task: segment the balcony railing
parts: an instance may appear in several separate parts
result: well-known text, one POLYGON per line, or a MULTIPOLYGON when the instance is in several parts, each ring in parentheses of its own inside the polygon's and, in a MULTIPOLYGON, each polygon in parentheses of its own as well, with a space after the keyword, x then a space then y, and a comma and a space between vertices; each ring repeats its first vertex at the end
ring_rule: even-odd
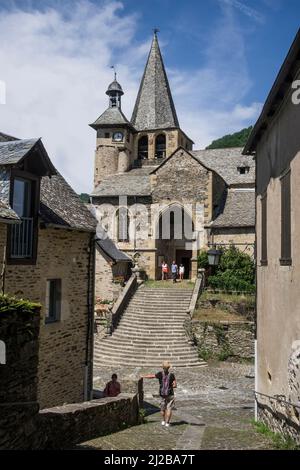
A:
POLYGON ((11 251, 10 249, 11 258, 31 258, 33 251, 33 218, 21 217, 22 223, 11 226, 11 251))

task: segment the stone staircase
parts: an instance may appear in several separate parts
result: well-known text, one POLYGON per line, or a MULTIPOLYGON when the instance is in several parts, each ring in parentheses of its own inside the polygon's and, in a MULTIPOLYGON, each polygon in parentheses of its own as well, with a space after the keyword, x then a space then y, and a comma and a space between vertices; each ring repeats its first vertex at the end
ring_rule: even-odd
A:
POLYGON ((146 366, 159 367, 163 360, 168 360, 176 367, 205 366, 205 362, 199 359, 197 349, 187 337, 182 325, 187 317, 187 310, 189 306, 193 290, 180 288, 152 288, 141 285, 128 304, 117 327, 112 335, 95 342, 94 357, 94 365, 95 369, 105 366, 116 366, 141 367, 146 366))

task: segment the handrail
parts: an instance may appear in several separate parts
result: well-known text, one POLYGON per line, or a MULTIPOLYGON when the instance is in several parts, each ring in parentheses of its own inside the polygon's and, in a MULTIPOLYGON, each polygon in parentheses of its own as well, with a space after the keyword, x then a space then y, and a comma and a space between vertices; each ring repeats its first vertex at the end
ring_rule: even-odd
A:
POLYGON ((258 392, 254 390, 255 391, 253 391, 256 399, 256 395, 258 395, 269 398, 269 399, 273 399, 279 402, 281 402, 293 407, 298 408, 300 409, 300 404, 295 404, 286 400, 287 399, 281 398, 281 395, 275 395, 271 396, 263 393, 262 392, 258 392))

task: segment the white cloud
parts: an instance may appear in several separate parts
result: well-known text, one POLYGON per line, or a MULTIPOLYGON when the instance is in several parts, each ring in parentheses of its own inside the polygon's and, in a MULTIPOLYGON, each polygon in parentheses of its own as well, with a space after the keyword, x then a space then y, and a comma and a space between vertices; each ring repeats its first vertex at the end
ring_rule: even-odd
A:
MULTIPOLYGON (((17 9, 8 12, 0 11, 0 63, 5 65, 1 70, 1 78, 6 84, 6 105, 0 107, 0 130, 22 138, 41 136, 52 159, 58 168, 78 191, 90 191, 93 179, 93 160, 95 145, 95 131, 87 127, 107 106, 107 97, 104 93, 113 76, 109 67, 113 61, 113 51, 129 48, 135 30, 136 16, 120 15, 122 6, 119 2, 104 3, 98 8, 85 1, 76 3, 66 17, 64 11, 49 9, 44 12, 35 11, 25 12, 17 9)), ((121 65, 118 71, 122 77, 122 83, 127 91, 126 97, 134 100, 137 85, 131 77, 129 68, 121 65)))
MULTIPOLYGON (((51 9, 23 11, 19 9, 0 11, 0 64, 5 64, 0 73, 0 79, 6 82, 6 105, 0 106, 0 131, 23 138, 41 136, 53 162, 77 191, 89 192, 92 188, 95 141, 95 131, 87 126, 107 108, 106 87, 112 79, 111 65, 116 64, 119 79, 125 91, 123 99, 123 112, 130 118, 143 69, 150 45, 150 37, 143 43, 135 44, 134 39, 138 23, 138 16, 126 14, 121 3, 104 1, 96 6, 86 0, 78 2, 65 2, 59 10, 51 9)), ((170 79, 180 122, 184 131, 192 137, 198 148, 208 145, 212 140, 225 134, 240 129, 256 118, 260 105, 255 103, 245 106, 241 104, 252 85, 249 79, 244 50, 244 39, 235 22, 231 7, 225 6, 220 17, 212 27, 212 33, 207 42, 205 63, 199 68, 195 63, 193 76, 182 70, 169 70, 170 79)), ((161 48, 165 48, 161 40, 161 48)))

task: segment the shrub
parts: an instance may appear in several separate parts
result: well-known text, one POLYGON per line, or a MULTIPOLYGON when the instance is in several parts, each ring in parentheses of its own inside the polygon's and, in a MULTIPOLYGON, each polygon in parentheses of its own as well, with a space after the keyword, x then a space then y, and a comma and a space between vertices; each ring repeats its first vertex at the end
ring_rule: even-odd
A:
POLYGON ((209 266, 208 260, 208 256, 207 251, 203 250, 201 250, 198 256, 198 268, 200 268, 207 269, 209 266))
MULTIPOLYGON (((220 262, 215 271, 214 275, 209 276, 208 281, 208 285, 214 289, 218 289, 227 291, 254 292, 255 288, 255 265, 253 259, 247 254, 242 252, 232 245, 229 249, 224 249, 220 258, 220 262)), ((204 259, 203 254, 202 257, 204 259)))

